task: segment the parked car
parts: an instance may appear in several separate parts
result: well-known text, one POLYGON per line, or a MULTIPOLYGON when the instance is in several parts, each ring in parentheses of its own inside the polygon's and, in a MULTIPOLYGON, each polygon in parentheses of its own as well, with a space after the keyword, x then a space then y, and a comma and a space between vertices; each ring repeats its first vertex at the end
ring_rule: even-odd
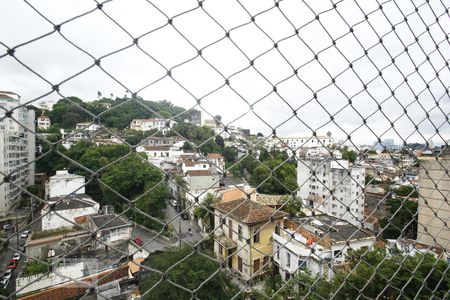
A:
POLYGON ((29 235, 33 232, 31 230, 27 230, 22 233, 29 235))
POLYGON ((17 261, 15 260, 10 260, 8 265, 7 268, 10 269, 16 269, 17 265, 17 261))
POLYGON ((10 279, 12 275, 12 271, 14 270, 10 269, 6 269, 8 270, 4 272, 2 279, 5 278, 10 279))
POLYGON ((6 230, 4 231, 12 229, 15 227, 11 224, 6 224, 4 225, 3 226, 3 230, 6 230))
POLYGON ((15 253, 13 256, 12 260, 14 260, 19 261, 21 257, 20 253, 15 253))
POLYGON ((21 253, 25 253, 25 249, 26 250, 25 246, 21 246, 19 249, 19 250, 21 253))
POLYGON ((181 207, 177 205, 175 208, 177 212, 181 212, 181 207))
POLYGON ((143 242, 141 238, 139 237, 135 237, 133 240, 137 245, 142 246, 143 244, 143 242))
POLYGON ((27 233, 22 233, 20 236, 21 239, 27 239, 28 235, 27 233))
POLYGON ((174 199, 173 199, 171 200, 170 201, 171 205, 174 207, 178 206, 178 202, 174 199))
POLYGON ((8 287, 10 278, 2 278, 0 281, 0 283, 3 287, 5 289, 8 287))

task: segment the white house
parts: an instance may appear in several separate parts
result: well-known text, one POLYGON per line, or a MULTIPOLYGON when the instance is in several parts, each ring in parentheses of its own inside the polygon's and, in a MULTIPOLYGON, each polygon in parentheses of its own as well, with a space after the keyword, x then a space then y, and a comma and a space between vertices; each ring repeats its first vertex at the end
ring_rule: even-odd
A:
POLYGON ((51 125, 51 122, 49 117, 47 116, 39 116, 37 119, 37 125, 39 129, 44 129, 44 130, 48 129, 51 125))
POLYGON ((103 215, 96 215, 88 216, 88 220, 90 229, 97 231, 97 238, 94 242, 94 247, 99 249, 100 248, 106 249, 108 245, 125 241, 131 239, 132 224, 130 221, 121 216, 114 214, 105 214, 103 215))
POLYGON ((46 199, 49 200, 56 197, 61 196, 72 194, 85 194, 85 178, 82 176, 74 174, 70 174, 67 170, 58 170, 54 176, 51 176, 45 185, 45 189, 46 199))
POLYGON ((170 129, 176 122, 172 120, 168 120, 159 118, 152 118, 148 119, 133 119, 130 124, 130 129, 140 131, 147 131, 155 129, 158 131, 162 132, 164 134, 170 130, 170 129))
POLYGON ((318 275, 324 276, 330 279, 333 277, 336 269, 345 267, 349 250, 355 251, 364 247, 370 249, 376 241, 376 238, 364 230, 354 226, 348 222, 326 215, 313 217, 288 219, 284 220, 284 229, 280 229, 273 233, 273 253, 274 262, 282 278, 287 280, 294 274, 300 271, 308 270, 313 276, 318 275))
POLYGON ((323 136, 315 136, 293 137, 282 137, 280 138, 282 142, 283 143, 288 146, 292 149, 295 150, 299 148, 305 148, 324 147, 328 148, 332 146, 334 144, 334 140, 330 132, 328 132, 327 135, 323 136))
POLYGON ((65 197, 55 197, 50 199, 49 203, 42 209, 42 216, 41 220, 42 224, 42 230, 52 230, 64 227, 72 227, 76 223, 74 219, 81 216, 97 214, 101 206, 88 195, 84 194, 76 194, 65 197))

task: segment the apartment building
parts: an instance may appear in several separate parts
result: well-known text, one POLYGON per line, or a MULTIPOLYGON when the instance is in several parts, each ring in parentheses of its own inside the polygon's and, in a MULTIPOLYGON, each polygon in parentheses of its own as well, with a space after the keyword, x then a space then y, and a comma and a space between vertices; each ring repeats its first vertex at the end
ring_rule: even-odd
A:
POLYGON ((303 159, 298 160, 297 175, 297 180, 299 187, 298 195, 302 200, 305 206, 321 212, 347 221, 356 226, 361 226, 364 220, 364 201, 365 169, 359 166, 349 164, 347 160, 338 159, 329 156, 324 158, 322 157, 303 159))
POLYGON ((8 182, 0 185, 0 216, 4 216, 8 214, 12 208, 21 198, 22 193, 19 187, 24 188, 30 185, 34 184, 35 158, 35 136, 31 133, 35 131, 35 114, 33 110, 29 110, 23 107, 17 108, 20 104, 20 96, 12 92, 0 91, 0 175, 0 183, 4 180, 4 174, 9 175, 8 182), (12 111, 11 118, 4 118, 6 111, 12 111))
POLYGON ((329 131, 326 135, 311 136, 295 137, 280 137, 281 141, 290 148, 294 150, 301 148, 308 148, 323 147, 330 148, 334 143, 334 139, 329 131))
POLYGON ((58 170, 55 175, 50 177, 45 184, 45 189, 46 199, 49 200, 56 197, 68 195, 73 194, 85 194, 85 177, 81 175, 71 174, 66 170, 58 170))
POLYGON ((225 262, 228 269, 239 274, 242 279, 247 280, 259 276, 269 269, 271 264, 271 258, 273 249, 272 244, 272 234, 278 229, 283 227, 283 220, 288 214, 257 203, 245 198, 236 200, 216 202, 213 206, 215 210, 215 227, 221 226, 214 231, 214 251, 217 257, 225 262))
POLYGON ((364 247, 369 250, 376 243, 376 238, 363 229, 356 227, 345 221, 326 215, 304 218, 295 218, 284 221, 284 229, 276 231, 273 235, 273 256, 275 266, 283 279, 288 280, 293 274, 304 271, 308 271, 314 276, 319 275, 329 279, 333 277, 337 269, 344 268, 347 262, 348 251, 356 251, 364 247))
POLYGON ((159 118, 151 118, 149 119, 133 119, 130 124, 130 129, 140 131, 147 131, 157 129, 155 130, 159 131, 164 134, 169 131, 171 126, 175 123, 177 123, 175 121, 167 120, 159 118))
POLYGON ((450 192, 450 177, 448 171, 450 168, 450 151, 446 150, 438 159, 434 156, 420 158, 419 189, 418 212, 418 231, 417 240, 429 245, 434 245, 444 249, 450 252, 450 206, 448 199, 450 192))

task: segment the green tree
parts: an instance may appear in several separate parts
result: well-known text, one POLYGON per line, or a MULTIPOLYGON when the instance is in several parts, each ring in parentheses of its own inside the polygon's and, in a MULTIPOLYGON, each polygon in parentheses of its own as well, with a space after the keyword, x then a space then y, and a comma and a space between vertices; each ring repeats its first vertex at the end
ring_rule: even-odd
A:
POLYGON ((284 161, 280 159, 271 159, 266 161, 255 168, 250 177, 250 185, 257 187, 259 192, 269 194, 289 194, 298 188, 297 181, 297 172, 295 163, 290 161, 284 161))
POLYGON ((351 162, 352 163, 356 162, 357 154, 355 151, 345 149, 342 154, 342 158, 351 162))
POLYGON ((146 294, 143 299, 189 299, 191 294, 181 289, 177 288, 167 281, 169 280, 179 285, 191 290, 197 290, 196 297, 200 299, 230 299, 238 293, 238 289, 231 285, 226 279, 225 273, 221 271, 216 272, 221 267, 219 263, 212 259, 205 257, 205 255, 213 257, 212 253, 207 252, 200 254, 195 252, 190 248, 186 247, 176 251, 166 251, 160 254, 151 256, 146 260, 144 264, 152 269, 165 272, 170 268, 165 279, 161 279, 161 275, 150 271, 140 280, 140 287, 142 292, 152 289, 146 294), (156 288, 151 289, 155 284, 157 284, 156 288))
POLYGON ((194 213, 195 217, 202 220, 207 230, 208 231, 214 228, 214 209, 211 205, 217 200, 212 194, 208 193, 201 205, 195 208, 194 213))
POLYGON ((400 187, 394 191, 397 196, 407 197, 414 198, 418 198, 419 195, 417 190, 415 187, 411 186, 402 186, 400 187))
POLYGON ((223 155, 225 159, 226 162, 235 162, 237 157, 237 150, 233 147, 225 147, 223 150, 223 155))
POLYGON ((417 217, 418 203, 407 200, 387 199, 386 202, 386 206, 389 207, 389 216, 383 217, 380 221, 380 226, 383 230, 383 238, 388 239, 396 239, 402 236, 406 236, 415 239, 417 234, 417 217), (395 216, 394 217, 390 221, 391 216, 395 216))
MULTIPOLYGON (((109 167, 101 176, 102 181, 114 190, 114 192, 110 190, 107 186, 102 185, 103 197, 105 203, 112 204, 119 212, 129 207, 130 203, 126 200, 122 198, 122 196, 131 201, 136 200, 136 208, 153 217, 163 219, 166 202, 169 192, 168 186, 163 180, 163 175, 161 171, 142 159, 146 159, 138 154, 133 154, 109 167), (115 194, 115 192, 120 193, 121 197, 115 194)), ((151 228, 159 229, 160 225, 157 221, 149 219, 146 216, 134 211, 129 211, 128 214, 131 218, 135 218, 135 221, 146 226, 156 226, 151 228)))

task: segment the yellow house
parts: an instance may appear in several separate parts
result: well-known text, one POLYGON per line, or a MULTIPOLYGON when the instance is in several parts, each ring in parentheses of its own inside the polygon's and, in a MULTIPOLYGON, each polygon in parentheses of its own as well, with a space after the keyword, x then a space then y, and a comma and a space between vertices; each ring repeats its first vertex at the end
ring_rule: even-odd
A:
POLYGON ((288 214, 260 204, 247 199, 237 199, 239 200, 220 201, 214 204, 215 214, 214 251, 218 258, 224 261, 227 268, 241 275, 244 280, 248 280, 261 274, 270 267, 273 250, 272 243, 272 234, 283 227, 283 220, 288 214))

